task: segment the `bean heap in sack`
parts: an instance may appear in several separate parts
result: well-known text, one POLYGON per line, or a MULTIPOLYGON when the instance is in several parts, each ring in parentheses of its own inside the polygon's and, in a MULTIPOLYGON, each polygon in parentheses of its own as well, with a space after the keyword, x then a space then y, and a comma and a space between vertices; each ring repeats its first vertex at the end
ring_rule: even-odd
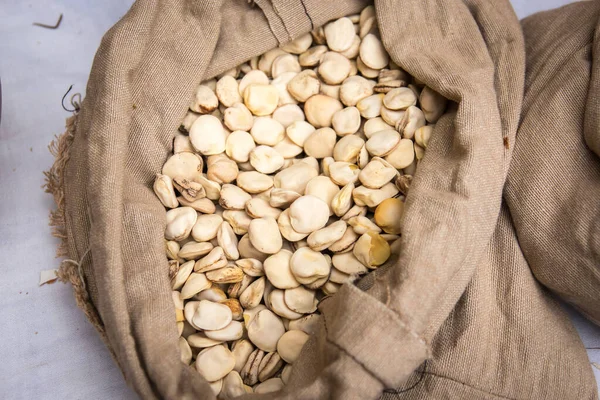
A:
POLYGON ((282 389, 305 342, 315 329, 319 299, 337 292, 339 287, 384 264, 399 245, 404 199, 435 124, 446 108, 446 99, 413 79, 390 60, 378 36, 373 6, 356 15, 340 18, 315 31, 253 59, 213 79, 201 83, 173 144, 174 154, 166 162, 154 185, 154 191, 168 211, 165 235, 167 255, 170 262, 182 362, 193 365, 210 383, 215 394, 229 399, 247 392, 265 393, 282 389))

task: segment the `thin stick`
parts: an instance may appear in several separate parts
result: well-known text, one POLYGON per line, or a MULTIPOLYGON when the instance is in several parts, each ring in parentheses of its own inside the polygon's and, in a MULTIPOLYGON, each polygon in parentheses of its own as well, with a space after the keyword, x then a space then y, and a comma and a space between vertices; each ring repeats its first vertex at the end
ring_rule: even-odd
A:
POLYGON ((36 22, 33 23, 34 26, 37 26, 48 29, 56 29, 60 26, 63 16, 62 12, 59 16, 58 20, 54 26, 36 22))

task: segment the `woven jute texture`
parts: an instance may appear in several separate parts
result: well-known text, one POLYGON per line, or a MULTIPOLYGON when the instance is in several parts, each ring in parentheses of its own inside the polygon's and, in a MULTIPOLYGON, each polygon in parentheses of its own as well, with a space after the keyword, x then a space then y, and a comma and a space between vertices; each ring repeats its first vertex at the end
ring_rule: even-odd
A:
MULTIPOLYGON (((596 386, 584 348, 570 322, 549 291, 559 295, 599 322, 599 204, 600 187, 597 80, 594 58, 599 3, 591 2, 532 17, 521 26, 507 0, 376 0, 375 7, 383 42, 395 63, 452 101, 449 111, 438 123, 407 197, 400 254, 390 264, 321 302, 320 330, 305 346, 284 392, 247 398, 300 399, 433 399, 466 398, 489 399, 597 399, 596 386)), ((181 362, 164 245, 165 210, 152 191, 152 181, 171 151, 173 138, 198 83, 338 17, 357 13, 369 3, 363 0, 212 0, 141 0, 106 34, 96 55, 82 107, 54 148, 58 160, 48 175, 48 187, 60 206, 51 219, 63 241, 61 277, 74 285, 77 302, 102 336, 128 382, 143 399, 215 399, 210 387, 196 371, 181 362)))

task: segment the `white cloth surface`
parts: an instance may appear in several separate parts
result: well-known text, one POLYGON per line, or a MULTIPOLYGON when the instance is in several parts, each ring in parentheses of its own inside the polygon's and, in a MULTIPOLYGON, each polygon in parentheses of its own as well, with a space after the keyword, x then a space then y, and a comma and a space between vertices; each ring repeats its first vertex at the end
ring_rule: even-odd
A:
MULTIPOLYGON (((53 160, 46 147, 54 135, 64 132, 65 118, 71 115, 62 109, 60 101, 67 88, 73 83, 73 92, 83 93, 95 52, 102 36, 130 7, 132 0, 39 0, 32 2, 0 0, 0 78, 2 82, 2 113, 0 127, 0 264, 0 339, 0 399, 135 399, 135 394, 125 383, 119 371, 95 331, 75 304, 70 286, 58 283, 38 287, 40 270, 58 267, 59 261, 54 258, 57 240, 52 237, 48 223, 48 213, 54 206, 51 196, 42 191, 43 171, 49 168, 53 160), (59 29, 51 30, 33 26, 32 21, 53 25, 62 12, 64 16, 59 29)), ((592 362, 600 363, 600 329, 574 312, 570 311, 592 362)), ((533 12, 566 4, 569 0, 514 0, 515 8, 520 18, 533 12)), ((595 368, 596 379, 600 382, 600 370, 595 368)))

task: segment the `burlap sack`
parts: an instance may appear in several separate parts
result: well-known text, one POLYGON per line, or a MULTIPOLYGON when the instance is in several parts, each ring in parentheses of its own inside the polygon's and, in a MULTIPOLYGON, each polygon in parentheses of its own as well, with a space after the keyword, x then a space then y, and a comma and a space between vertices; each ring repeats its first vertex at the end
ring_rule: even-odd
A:
MULTIPOLYGON (((402 250, 396 262, 359 282, 359 287, 347 285, 319 306, 323 317, 319 333, 307 343, 284 392, 261 398, 318 399, 377 399, 385 389, 387 398, 596 398, 595 387, 585 352, 566 316, 533 278, 519 247, 508 208, 502 205, 502 190, 512 155, 521 107, 525 70, 524 47, 520 27, 507 1, 468 1, 382 0, 375 3, 383 41, 394 62, 456 103, 438 124, 407 198, 402 250)), ((128 14, 105 36, 95 60, 81 112, 69 122, 68 131, 57 144, 57 162, 47 177, 59 207, 52 217, 65 246, 60 253, 69 257, 61 269, 62 277, 73 282, 78 303, 99 331, 130 384, 143 398, 190 399, 214 399, 209 386, 194 370, 180 362, 163 239, 165 211, 151 189, 153 178, 172 149, 172 140, 197 83, 340 16, 358 12, 368 3, 360 0, 261 0, 253 8, 245 0, 137 1, 128 14)))
POLYGON ((576 307, 596 323, 600 325, 600 158, 600 108, 599 104, 600 68, 598 57, 600 46, 599 33, 600 1, 577 3, 560 9, 536 15, 523 21, 523 27, 526 40, 527 64, 526 90, 518 142, 506 187, 506 199, 515 223, 519 242, 534 274, 539 281, 576 307))

